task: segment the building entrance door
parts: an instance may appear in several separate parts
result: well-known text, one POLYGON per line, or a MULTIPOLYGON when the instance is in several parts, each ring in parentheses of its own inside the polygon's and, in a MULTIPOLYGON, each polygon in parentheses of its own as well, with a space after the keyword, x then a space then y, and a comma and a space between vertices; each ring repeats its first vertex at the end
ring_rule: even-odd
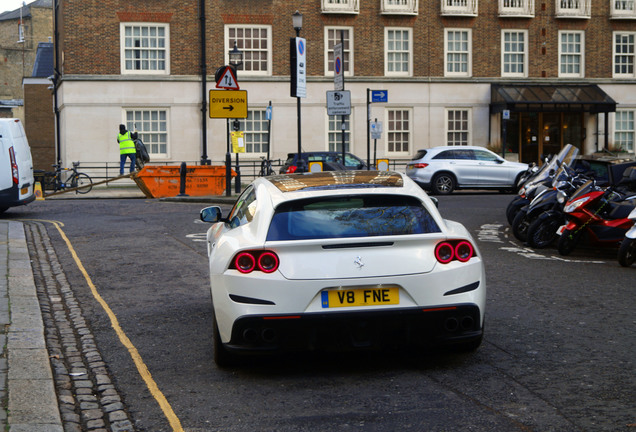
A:
POLYGON ((509 131, 508 135, 519 136, 519 158, 521 162, 530 163, 541 163, 540 158, 553 154, 557 154, 565 144, 571 144, 581 150, 584 137, 583 120, 583 113, 529 112, 517 113, 518 121, 508 123, 519 128, 517 132, 509 131))

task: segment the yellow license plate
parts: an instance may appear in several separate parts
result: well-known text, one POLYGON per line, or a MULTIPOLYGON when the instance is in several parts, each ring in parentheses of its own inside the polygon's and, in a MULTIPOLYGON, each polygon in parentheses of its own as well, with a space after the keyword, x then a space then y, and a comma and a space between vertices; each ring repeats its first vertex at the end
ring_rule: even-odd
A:
POLYGON ((329 290, 321 292, 322 300, 322 307, 325 308, 363 306, 388 305, 399 304, 399 287, 384 287, 382 288, 365 288, 345 290, 329 290))
POLYGON ((26 187, 22 187, 21 190, 21 194, 23 195, 28 193, 29 192, 29 188, 27 185, 26 187))

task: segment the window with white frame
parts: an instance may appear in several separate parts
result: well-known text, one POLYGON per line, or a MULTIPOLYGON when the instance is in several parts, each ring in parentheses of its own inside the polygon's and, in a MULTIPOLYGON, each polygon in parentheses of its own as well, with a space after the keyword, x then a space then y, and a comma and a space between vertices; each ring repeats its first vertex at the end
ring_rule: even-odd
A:
POLYGON ((141 23, 120 23, 121 65, 121 74, 169 74, 169 24, 141 23))
POLYGON ((585 33, 582 31, 559 31, 559 77, 584 77, 584 39, 585 33))
POLYGON ((334 46, 341 43, 341 34, 343 39, 343 68, 345 76, 353 76, 353 27, 325 27, 325 46, 327 51, 325 57, 325 74, 331 76, 334 74, 334 46))
POLYGON ((237 68, 242 74, 249 75, 271 75, 272 68, 271 63, 272 52, 271 43, 271 26, 267 25, 242 25, 234 24, 225 26, 225 64, 229 64, 229 57, 228 52, 233 49, 235 41, 238 49, 243 53, 243 64, 237 68))
POLYGON ((502 76, 509 77, 527 77, 527 45, 528 32, 523 30, 504 30, 502 33, 502 76))
POLYGON ((470 29, 445 29, 445 76, 471 76, 472 64, 471 56, 472 52, 472 38, 470 29))
MULTIPOLYGON (((328 115, 328 150, 342 152, 342 115, 328 115)), ((351 147, 350 143, 351 133, 351 124, 349 115, 344 115, 344 122, 345 130, 344 128, 345 152, 349 152, 351 147)))
POLYGON ((470 144, 470 109, 446 109, 447 140, 446 145, 451 146, 465 146, 470 144))
POLYGON ((635 40, 636 32, 615 32, 614 34, 613 55, 614 77, 622 77, 633 78, 635 75, 634 65, 635 53, 635 40))
POLYGON ((139 137, 145 145, 149 154, 157 156, 168 156, 168 151, 167 147, 168 139, 168 129, 167 110, 163 109, 132 109, 125 112, 127 129, 130 131, 137 131, 139 137))
POLYGON ((381 0, 381 13, 386 14, 397 14, 416 15, 418 12, 418 0, 381 0))
POLYGON ((321 7, 322 13, 336 13, 355 14, 359 13, 359 7, 358 0, 321 0, 321 7))
POLYGON ((385 28, 385 74, 395 76, 411 76, 412 53, 411 46, 411 29, 397 28, 385 28))
POLYGON ((387 152, 391 154, 398 153, 407 154, 410 149, 411 127, 411 110, 407 109, 389 109, 387 112, 387 152))
POLYGON ((441 14, 447 16, 477 16, 478 12, 478 0, 441 0, 441 14))
POLYGON ((632 153, 634 150, 634 140, 636 132, 635 127, 634 116, 636 111, 632 110, 617 110, 615 114, 615 125, 614 144, 615 148, 621 148, 632 153))
POLYGON ((534 17, 534 0, 499 0, 499 16, 504 17, 534 17))
POLYGON ((555 16, 559 18, 591 18, 591 0, 556 0, 556 10, 555 16))
POLYGON ((633 19, 636 18, 636 0, 611 0, 610 17, 614 19, 623 18, 633 19))
POLYGON ((255 153, 259 154, 268 152, 268 122, 266 118, 266 109, 257 109, 255 110, 248 110, 248 117, 240 121, 244 123, 243 129, 244 133, 243 137, 244 139, 246 153, 255 153))

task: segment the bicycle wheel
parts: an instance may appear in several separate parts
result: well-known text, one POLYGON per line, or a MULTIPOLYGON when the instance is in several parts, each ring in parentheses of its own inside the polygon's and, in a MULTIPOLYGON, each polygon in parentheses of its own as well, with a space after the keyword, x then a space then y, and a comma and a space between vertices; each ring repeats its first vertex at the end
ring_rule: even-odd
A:
POLYGON ((90 192, 92 189, 92 179, 87 175, 83 173, 76 173, 71 177, 70 183, 72 188, 77 188, 76 193, 84 194, 90 192))

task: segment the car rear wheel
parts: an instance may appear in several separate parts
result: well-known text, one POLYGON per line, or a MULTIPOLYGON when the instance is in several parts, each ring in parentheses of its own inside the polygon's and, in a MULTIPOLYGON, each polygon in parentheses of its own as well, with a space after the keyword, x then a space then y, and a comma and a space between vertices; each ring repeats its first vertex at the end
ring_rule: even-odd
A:
POLYGON ((452 193, 456 186, 454 177, 450 174, 446 173, 436 174, 433 180, 432 185, 433 192, 437 194, 448 194, 452 193))

